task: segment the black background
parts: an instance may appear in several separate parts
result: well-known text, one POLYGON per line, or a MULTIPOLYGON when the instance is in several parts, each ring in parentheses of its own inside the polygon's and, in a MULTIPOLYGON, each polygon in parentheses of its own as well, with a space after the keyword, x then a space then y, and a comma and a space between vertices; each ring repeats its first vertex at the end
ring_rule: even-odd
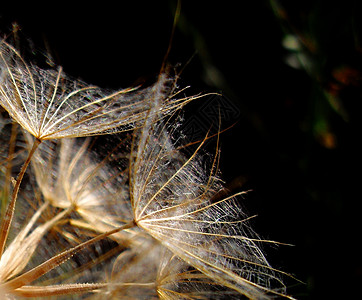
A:
MULTIPOLYGON (((279 1, 284 7, 276 11, 271 8, 274 1, 231 2, 183 1, 168 61, 184 67, 179 85, 191 85, 188 93, 207 92, 222 92, 224 96, 207 96, 188 110, 185 115, 208 127, 206 103, 222 102, 232 113, 225 114, 222 122, 225 127, 235 123, 234 127, 223 134, 221 140, 221 169, 225 182, 242 189, 252 189, 243 204, 249 214, 259 215, 253 222, 254 228, 262 237, 295 245, 266 248, 269 260, 273 266, 293 275, 305 283, 291 282, 288 292, 298 299, 345 299, 357 296, 362 273, 359 242, 360 234, 359 186, 360 123, 358 107, 361 100, 361 28, 359 24, 360 10, 355 1, 344 1, 337 6, 327 1, 291 1, 279 1), (285 58, 292 53, 281 45, 286 33, 291 33, 303 39, 312 72, 302 68, 296 69, 286 64, 285 58), (333 110, 333 100, 344 109, 333 110), (342 78, 335 75, 341 69, 342 78)), ((62 65, 66 73, 102 87, 115 89, 128 86, 142 78, 151 78, 159 71, 170 41, 175 7, 174 1, 140 1, 129 4, 103 1, 82 4, 68 2, 14 4, 0 7, 0 29, 3 36, 10 33, 14 22, 19 25, 23 37, 29 38, 36 46, 49 51, 57 64, 62 65)))

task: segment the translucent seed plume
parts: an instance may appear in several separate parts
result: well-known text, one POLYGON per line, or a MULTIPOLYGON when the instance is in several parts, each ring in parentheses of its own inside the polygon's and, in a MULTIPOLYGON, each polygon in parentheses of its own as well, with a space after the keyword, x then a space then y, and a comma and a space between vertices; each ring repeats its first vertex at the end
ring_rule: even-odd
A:
MULTIPOLYGON (((163 109, 169 111, 178 108, 188 101, 188 99, 173 100, 168 94, 161 93, 155 94, 152 86, 143 88, 138 87, 123 89, 118 91, 110 92, 95 86, 89 85, 80 80, 74 80, 64 73, 61 67, 57 69, 42 69, 30 63, 26 63, 17 50, 3 40, 0 40, 0 105, 6 109, 12 118, 26 130, 39 140, 55 139, 67 137, 75 137, 107 134, 131 129, 137 126, 147 115, 150 105, 154 101, 154 97, 165 97, 163 109)), ((164 92, 167 88, 167 76, 160 76, 155 85, 164 92)))
POLYGON ((221 197, 223 188, 221 183, 216 174, 217 158, 215 158, 209 169, 205 169, 204 164, 199 154, 203 141, 190 157, 186 157, 178 151, 170 137, 175 126, 162 122, 149 122, 139 133, 130 169, 130 183, 131 199, 135 220, 138 226, 142 228, 178 256, 195 268, 225 287, 230 288, 251 299, 267 299, 271 295, 284 295, 284 288, 278 272, 271 267, 266 260, 258 244, 270 241, 262 241, 253 232, 248 225, 247 218, 242 212, 240 205, 242 193, 227 197, 221 197))

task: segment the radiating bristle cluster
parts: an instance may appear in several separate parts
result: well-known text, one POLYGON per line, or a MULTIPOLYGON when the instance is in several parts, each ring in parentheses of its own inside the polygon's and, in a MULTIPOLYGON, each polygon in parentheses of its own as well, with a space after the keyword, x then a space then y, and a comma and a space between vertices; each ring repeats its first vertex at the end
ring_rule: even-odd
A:
POLYGON ((283 274, 270 266, 260 248, 260 243, 271 243, 256 236, 250 227, 240 205, 244 191, 234 194, 226 193, 218 173, 218 137, 205 136, 205 140, 197 142, 195 151, 187 156, 180 148, 179 120, 175 115, 185 104, 197 97, 181 97, 175 81, 166 71, 160 73, 154 84, 110 92, 71 78, 60 69, 43 69, 25 61, 13 46, 1 39, 0 44, 0 104, 4 110, 0 112, 0 142, 6 146, 0 149, 0 185, 1 209, 0 254, 0 294, 10 298, 37 297, 108 299, 238 299, 242 297, 253 299, 265 299, 287 295, 281 278, 283 274), (215 138, 217 150, 212 160, 205 163, 201 154, 204 143, 211 138, 215 138))

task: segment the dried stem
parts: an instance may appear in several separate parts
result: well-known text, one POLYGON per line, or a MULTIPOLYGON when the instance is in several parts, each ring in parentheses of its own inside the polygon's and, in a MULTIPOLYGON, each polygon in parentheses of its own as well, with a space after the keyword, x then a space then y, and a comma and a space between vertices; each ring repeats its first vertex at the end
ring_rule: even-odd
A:
MULTIPOLYGON (((14 155, 16 142, 17 130, 18 125, 16 122, 12 122, 11 130, 11 134, 9 142, 8 159, 7 167, 6 168, 5 183, 3 189, 3 191, 4 199, 8 199, 9 195, 10 182, 12 166, 12 159, 14 155)), ((4 201, 1 206, 1 218, 5 208, 6 202, 4 201)))
POLYGON ((1 224, 0 231, 0 259, 4 251, 6 242, 9 232, 13 217, 18 193, 23 177, 29 164, 34 153, 41 142, 41 140, 35 139, 32 147, 25 162, 20 171, 15 184, 13 191, 11 200, 8 206, 1 224))
POLYGON ((73 295, 79 293, 79 294, 94 291, 109 286, 105 283, 96 283, 92 284, 86 283, 88 284, 68 284, 60 285, 44 286, 46 287, 40 286, 24 286, 12 292, 15 296, 16 295, 23 297, 47 297, 65 295, 73 295))
POLYGON ((0 290, 3 291, 13 292, 15 290, 27 285, 58 266, 62 264, 78 252, 91 245, 113 234, 123 230, 131 228, 135 226, 135 222, 131 221, 125 225, 99 235, 70 249, 67 250, 51 258, 43 263, 21 275, 5 283, 0 285, 0 290))

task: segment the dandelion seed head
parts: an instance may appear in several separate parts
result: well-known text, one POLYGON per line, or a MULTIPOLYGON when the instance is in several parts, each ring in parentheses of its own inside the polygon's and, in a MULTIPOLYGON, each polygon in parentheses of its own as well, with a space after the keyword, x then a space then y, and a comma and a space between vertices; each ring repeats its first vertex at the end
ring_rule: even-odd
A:
MULTIPOLYGON (((44 69, 26 61, 12 45, 0 39, 0 105, 7 113, 0 113, 0 142, 12 140, 11 146, 0 149, 0 175, 2 192, 11 187, 12 171, 23 161, 15 130, 9 131, 10 117, 23 129, 29 150, 24 166, 31 165, 19 197, 30 207, 25 216, 14 216, 25 221, 21 224, 15 220, 14 232, 8 236, 9 230, 0 238, 6 251, 0 253, 0 290, 8 294, 36 297, 63 294, 69 299, 73 293, 95 292, 90 298, 177 299, 224 298, 239 299, 241 295, 251 299, 267 299, 271 296, 284 296, 285 290, 282 280, 284 273, 271 268, 261 248, 261 244, 272 242, 260 239, 253 231, 240 203, 245 192, 233 194, 226 191, 218 171, 218 144, 214 155, 208 160, 201 153, 205 142, 211 138, 208 134, 203 141, 183 145, 184 134, 180 133, 181 119, 176 117, 176 112, 188 102, 199 97, 180 97, 184 90, 180 89, 167 68, 163 68, 153 84, 112 91, 88 84, 65 73, 60 66, 44 69), (196 148, 193 153, 182 152, 182 148, 192 144, 196 148), (90 249, 78 256, 77 252, 85 250, 88 245, 90 249), (133 129, 132 135, 123 133, 133 129), (95 284, 85 284, 89 279, 95 284)), ((22 166, 17 179, 13 179, 15 195, 10 202, 3 228, 10 228, 17 195, 25 170, 22 166)), ((16 210, 17 214, 22 215, 22 210, 16 210)))

